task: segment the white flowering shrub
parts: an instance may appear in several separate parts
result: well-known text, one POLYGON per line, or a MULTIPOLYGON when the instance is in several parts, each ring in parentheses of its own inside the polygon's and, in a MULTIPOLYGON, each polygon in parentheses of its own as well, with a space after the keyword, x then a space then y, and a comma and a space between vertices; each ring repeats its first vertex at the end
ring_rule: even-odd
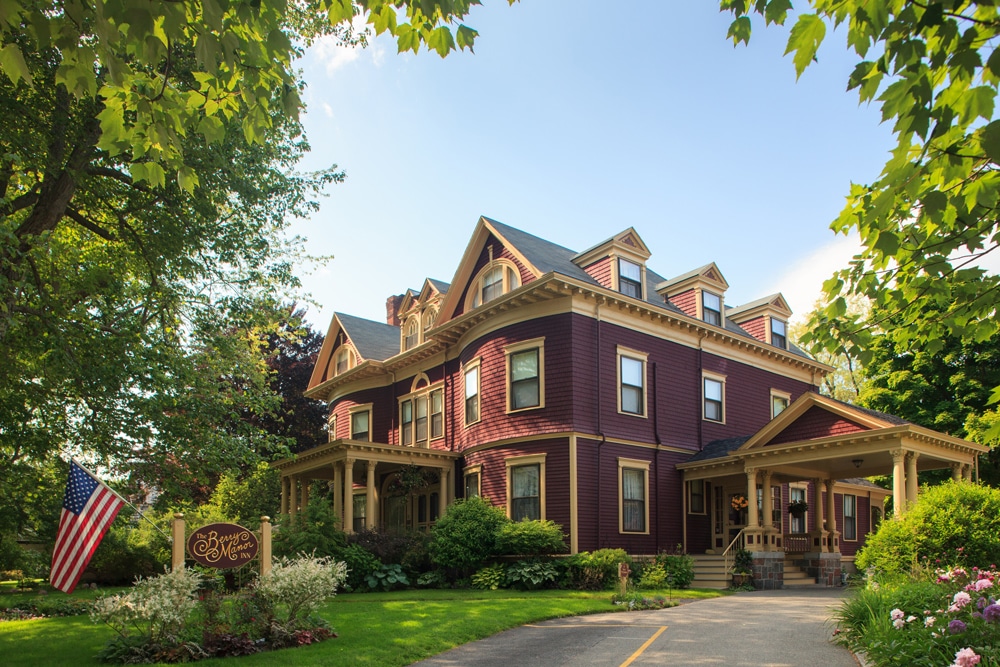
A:
POLYGON ((276 616, 285 616, 281 620, 286 627, 290 628, 303 621, 328 599, 334 597, 337 591, 345 582, 347 575, 347 568, 345 562, 336 562, 329 558, 303 554, 294 558, 278 558, 271 571, 259 579, 255 591, 271 604, 275 610, 276 616))
POLYGON ((197 591, 201 582, 201 576, 193 570, 183 568, 166 574, 145 579, 137 579, 133 587, 125 593, 100 598, 94 602, 90 617, 96 622, 104 622, 124 638, 136 635, 143 637, 150 643, 181 635, 188 618, 198 604, 197 591))

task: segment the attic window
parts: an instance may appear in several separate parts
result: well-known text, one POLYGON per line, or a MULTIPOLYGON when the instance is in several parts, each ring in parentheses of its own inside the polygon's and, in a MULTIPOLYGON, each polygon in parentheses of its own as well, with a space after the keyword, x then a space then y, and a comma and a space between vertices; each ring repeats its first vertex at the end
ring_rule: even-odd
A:
POLYGON ((619 269, 618 284, 620 292, 624 294, 638 299, 642 299, 641 272, 641 266, 628 260, 618 258, 619 269))
POLYGON ((404 350, 408 350, 419 345, 419 318, 414 316, 415 317, 410 318, 406 326, 406 332, 404 340, 404 350))
POLYGON ((471 284, 470 289, 471 299, 469 303, 469 308, 475 308, 515 289, 520 286, 519 274, 515 266, 510 261, 497 260, 483 270, 471 284))
POLYGON ((712 292, 702 291, 702 319, 707 323, 718 326, 722 326, 722 309, 721 298, 712 292))
POLYGON ((775 346, 785 349, 787 348, 786 327, 786 322, 771 317, 771 343, 775 346))
POLYGON ((335 375, 339 375, 347 371, 355 365, 355 360, 353 352, 348 347, 341 347, 335 358, 335 375))

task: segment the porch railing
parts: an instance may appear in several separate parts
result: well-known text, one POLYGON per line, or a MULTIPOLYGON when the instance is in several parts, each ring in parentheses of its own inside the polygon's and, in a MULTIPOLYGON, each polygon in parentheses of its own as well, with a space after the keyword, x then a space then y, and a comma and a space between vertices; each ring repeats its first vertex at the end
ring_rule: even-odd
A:
POLYGON ((744 533, 746 529, 742 528, 735 536, 723 554, 723 558, 727 574, 731 572, 735 563, 735 552, 740 549, 745 548, 746 540, 744 533))
POLYGON ((785 553, 805 553, 810 551, 811 541, 811 535, 802 533, 785 533, 783 536, 783 545, 785 553))

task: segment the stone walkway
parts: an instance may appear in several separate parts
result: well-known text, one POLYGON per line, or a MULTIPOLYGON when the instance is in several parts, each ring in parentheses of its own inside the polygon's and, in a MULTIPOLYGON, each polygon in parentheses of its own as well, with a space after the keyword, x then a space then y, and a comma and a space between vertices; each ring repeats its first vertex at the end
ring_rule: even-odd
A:
POLYGON ((422 667, 552 667, 556 666, 623 667, 630 665, 719 665, 755 667, 798 667, 806 664, 821 667, 857 667, 858 662, 850 652, 829 642, 834 626, 828 619, 832 608, 836 607, 846 591, 840 587, 753 592, 688 603, 666 610, 603 614, 554 620, 520 627, 452 650, 416 664, 422 667))

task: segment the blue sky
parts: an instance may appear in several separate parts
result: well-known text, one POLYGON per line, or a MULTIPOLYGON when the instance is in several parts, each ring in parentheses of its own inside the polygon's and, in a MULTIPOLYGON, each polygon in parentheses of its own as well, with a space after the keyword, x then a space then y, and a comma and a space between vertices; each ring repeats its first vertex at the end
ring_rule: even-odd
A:
POLYGON ((841 210, 851 182, 869 183, 878 176, 893 140, 876 107, 858 106, 856 92, 846 92, 847 78, 857 60, 846 50, 844 30, 830 31, 815 64, 797 81, 790 57, 783 56, 788 29, 757 25, 749 47, 735 47, 725 38, 730 19, 712 0, 640 0, 621 4, 583 0, 525 0, 511 7, 503 0, 487 0, 466 21, 480 33, 474 54, 458 51, 443 59, 432 53, 397 55, 394 42, 379 37, 365 50, 346 50, 325 42, 312 47, 301 62, 308 85, 306 127, 312 150, 302 168, 317 169, 336 163, 348 173, 346 183, 331 188, 318 214, 293 226, 312 255, 335 255, 303 279, 320 308, 310 308, 309 320, 325 331, 334 310, 381 320, 386 296, 421 286, 424 276, 450 281, 480 214, 580 251, 633 225, 652 251, 648 266, 670 277, 715 260, 731 285, 726 301, 731 307, 781 290, 799 316, 809 310, 824 280, 855 253, 857 242, 833 235, 828 226, 841 210))

